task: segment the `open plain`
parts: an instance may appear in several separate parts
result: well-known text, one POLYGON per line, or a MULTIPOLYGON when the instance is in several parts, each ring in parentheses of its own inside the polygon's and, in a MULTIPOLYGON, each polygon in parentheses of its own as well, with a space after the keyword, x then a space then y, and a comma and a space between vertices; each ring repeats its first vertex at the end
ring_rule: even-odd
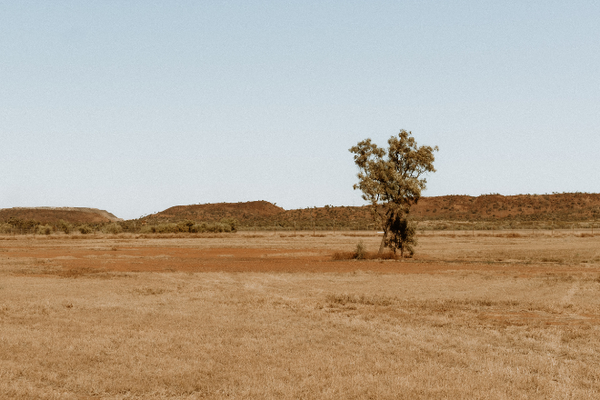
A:
POLYGON ((334 260, 335 252, 352 252, 361 240, 369 251, 377 249, 380 238, 375 232, 339 232, 317 233, 239 232, 234 234, 96 235, 0 236, 0 398, 27 399, 142 399, 361 398, 596 399, 600 395, 600 236, 589 231, 421 232, 415 258, 402 260, 334 260))

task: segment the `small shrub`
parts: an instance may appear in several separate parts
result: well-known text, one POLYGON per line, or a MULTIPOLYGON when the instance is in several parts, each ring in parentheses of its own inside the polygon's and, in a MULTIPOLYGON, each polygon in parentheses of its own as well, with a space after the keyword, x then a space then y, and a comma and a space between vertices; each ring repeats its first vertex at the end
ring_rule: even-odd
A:
POLYGON ((71 224, 61 219, 60 219, 57 226, 57 229, 65 233, 65 234, 69 234, 72 230, 73 228, 71 224))
POLYGON ((37 229, 37 226, 41 225, 40 221, 34 220, 25 220, 12 217, 6 222, 14 228, 12 232, 18 231, 17 232, 22 234, 25 233, 36 233, 37 229))
POLYGON ((195 225, 193 221, 185 220, 186 221, 182 221, 177 224, 177 228, 179 232, 193 232, 193 229, 195 225))
POLYGON ((144 225, 146 226, 142 226, 140 230, 140 233, 145 234, 152 233, 156 233, 156 231, 155 226, 151 225, 144 225))
POLYGON ((155 228, 153 232, 154 233, 177 233, 180 231, 178 225, 174 223, 164 223, 158 225, 153 228, 155 228))
POLYGON ((236 232, 237 230, 238 221, 235 219, 229 218, 225 218, 221 220, 220 223, 228 227, 226 229, 226 232, 236 232))
POLYGON ((0 234, 8 234, 13 232, 13 226, 7 223, 3 223, 1 224, 0 225, 0 234))
POLYGON ((360 242, 357 244, 354 256, 354 258, 359 259, 364 259, 366 254, 366 247, 362 241, 358 241, 360 242))
POLYGON ((117 234, 122 233, 123 231, 123 229, 119 223, 113 222, 103 227, 103 229, 102 229, 104 233, 117 234))
POLYGON ((50 235, 52 232, 52 228, 50 225, 46 224, 47 225, 41 225, 37 226, 36 231, 37 234, 50 235))
POLYGON ((89 234, 93 232, 92 228, 88 225, 86 224, 78 227, 78 229, 80 233, 86 235, 84 234, 89 234))

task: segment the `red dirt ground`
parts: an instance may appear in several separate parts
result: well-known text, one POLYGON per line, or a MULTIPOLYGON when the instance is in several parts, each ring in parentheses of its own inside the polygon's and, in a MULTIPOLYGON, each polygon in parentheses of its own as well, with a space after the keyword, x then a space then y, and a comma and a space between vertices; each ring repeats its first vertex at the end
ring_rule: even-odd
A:
POLYGON ((400 261, 388 260, 348 260, 336 261, 332 260, 332 252, 323 250, 223 248, 200 249, 176 247, 128 247, 115 246, 95 249, 58 247, 54 248, 5 248, 0 255, 0 262, 4 260, 42 262, 48 267, 59 268, 67 275, 72 271, 86 271, 105 272, 113 271, 126 272, 168 272, 174 271, 193 272, 323 272, 345 273, 359 271, 369 271, 377 273, 443 273, 447 271, 484 271, 515 274, 522 277, 544 273, 573 273, 589 271, 576 265, 561 265, 549 263, 528 264, 504 262, 470 262, 436 261, 424 259, 416 259, 400 261))
MULTIPOLYGON (((222 272, 335 273, 347 273, 360 272, 382 274, 443 274, 455 272, 468 272, 502 274, 517 278, 525 278, 539 276, 569 276, 573 274, 598 272, 598 267, 589 265, 548 263, 498 262, 435 260, 418 255, 415 259, 401 261, 389 260, 333 260, 331 250, 308 248, 259 248, 215 247, 203 248, 183 247, 181 242, 170 243, 166 241, 160 244, 142 241, 139 245, 112 241, 32 240, 25 238, 12 238, 0 243, 0 266, 16 275, 74 278, 87 276, 111 278, 110 272, 126 273, 137 272, 186 272, 191 273, 222 272)), ((549 325, 600 324, 600 316, 564 313, 559 316, 541 312, 496 310, 498 311, 480 313, 479 318, 503 324, 522 325, 535 321, 549 325)))

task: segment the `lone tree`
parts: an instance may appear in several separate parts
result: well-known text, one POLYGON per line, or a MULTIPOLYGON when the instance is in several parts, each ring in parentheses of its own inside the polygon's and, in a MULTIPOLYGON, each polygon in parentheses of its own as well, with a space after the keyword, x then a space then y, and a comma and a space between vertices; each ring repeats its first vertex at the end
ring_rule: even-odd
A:
POLYGON ((395 253, 399 248, 402 258, 405 252, 412 256, 416 242, 416 225, 408 219, 411 206, 417 203, 420 198, 422 190, 426 188, 426 179, 421 176, 428 172, 435 172, 433 165, 434 159, 434 151, 438 151, 438 147, 418 146, 410 131, 401 130, 397 137, 393 135, 388 141, 389 149, 380 148, 369 139, 363 140, 349 150, 354 156, 354 161, 360 170, 358 174, 359 182, 353 186, 355 190, 360 189, 363 193, 362 198, 371 203, 371 211, 376 223, 381 223, 384 232, 379 251, 380 255, 387 246, 395 253))

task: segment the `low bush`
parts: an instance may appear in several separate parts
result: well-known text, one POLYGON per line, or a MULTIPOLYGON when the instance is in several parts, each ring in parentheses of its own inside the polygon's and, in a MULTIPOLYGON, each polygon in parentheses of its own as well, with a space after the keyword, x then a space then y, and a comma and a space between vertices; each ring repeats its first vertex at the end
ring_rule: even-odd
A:
POLYGON ((28 220, 10 217, 6 222, 14 228, 12 231, 14 233, 26 234, 31 233, 36 233, 37 229, 37 225, 38 226, 42 224, 38 221, 32 219, 28 220))
POLYGON ((198 223, 188 220, 181 221, 177 223, 164 223, 153 225, 146 225, 139 231, 144 234, 153 233, 158 233, 162 234, 167 233, 222 233, 237 232, 237 224, 236 220, 230 219, 224 219, 216 223, 206 223, 204 222, 198 223))
POLYGON ((13 226, 7 223, 0 223, 0 234, 8 234, 13 233, 13 226))
POLYGON ((71 232, 73 228, 71 224, 61 219, 60 219, 57 225, 57 229, 67 234, 71 233, 71 232))
POLYGON ((118 234, 123 232, 123 229, 120 224, 114 222, 107 225, 106 225, 102 228, 102 232, 105 233, 114 234, 118 234))
POLYGON ((89 234, 93 232, 93 230, 89 225, 85 224, 78 227, 78 229, 80 233, 86 235, 84 234, 89 234))
POLYGON ((357 259, 361 259, 365 258, 366 252, 367 254, 366 247, 362 241, 359 241, 359 242, 356 247, 355 253, 355 257, 353 257, 357 259))
POLYGON ((141 229, 141 233, 176 233, 180 232, 178 225, 174 223, 164 223, 162 224, 145 226, 141 229))
POLYGON ((50 235, 52 232, 52 228, 50 225, 46 224, 47 225, 38 225, 36 228, 36 234, 45 235, 50 235))

